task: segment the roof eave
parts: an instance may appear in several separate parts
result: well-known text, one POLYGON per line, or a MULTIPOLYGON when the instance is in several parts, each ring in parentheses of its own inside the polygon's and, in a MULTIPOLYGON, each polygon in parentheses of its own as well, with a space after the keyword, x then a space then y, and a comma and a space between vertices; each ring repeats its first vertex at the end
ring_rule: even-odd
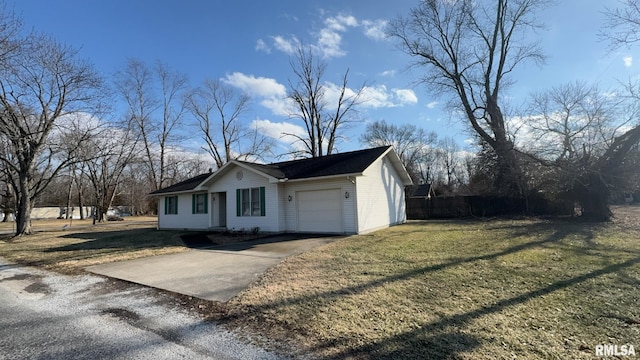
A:
POLYGON ((149 193, 149 195, 154 196, 165 196, 170 195, 168 196, 184 194, 189 193, 200 192, 203 190, 193 189, 189 189, 191 190, 172 191, 168 192, 154 193, 156 192, 149 193))
POLYGON ((339 178, 347 178, 351 176, 361 176, 364 174, 361 172, 357 173, 345 173, 333 175, 320 176, 314 177, 310 177, 291 179, 284 179, 284 181, 289 182, 299 182, 303 181, 322 180, 332 179, 339 178))

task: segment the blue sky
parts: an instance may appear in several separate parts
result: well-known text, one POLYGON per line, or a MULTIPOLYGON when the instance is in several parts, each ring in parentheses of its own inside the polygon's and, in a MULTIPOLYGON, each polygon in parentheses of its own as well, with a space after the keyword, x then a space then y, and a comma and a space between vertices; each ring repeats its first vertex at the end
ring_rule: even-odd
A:
MULTIPOLYGON (((382 27, 388 19, 407 14, 409 9, 417 4, 417 0, 373 1, 211 1, 181 0, 20 0, 9 4, 24 20, 26 27, 51 35, 59 41, 80 49, 80 56, 91 61, 100 73, 108 77, 132 56, 150 64, 159 60, 173 69, 186 73, 192 85, 198 85, 205 79, 220 78, 252 95, 254 102, 242 121, 270 124, 267 130, 291 129, 292 123, 281 111, 281 97, 285 87, 293 76, 289 63, 288 47, 298 41, 321 48, 328 64, 326 80, 337 84, 346 69, 350 70, 349 84, 355 88, 367 82, 371 102, 362 107, 362 116, 367 121, 384 120, 399 124, 411 123, 436 132, 440 137, 451 136, 462 146, 470 136, 461 121, 451 116, 442 103, 422 87, 412 84, 419 71, 406 69, 411 59, 396 49, 393 42, 382 37, 382 27)), ((607 87, 638 73, 637 49, 608 52, 605 43, 597 39, 597 32, 602 26, 604 5, 614 7, 619 3, 614 0, 563 0, 539 15, 549 29, 540 33, 541 43, 548 58, 547 64, 541 67, 532 64, 518 69, 515 84, 504 94, 517 106, 531 93, 574 80, 596 81, 607 87)), ((358 137, 365 127, 365 121, 347 130, 348 141, 340 145, 339 150, 344 151, 360 148, 358 137)), ((190 146, 197 146, 198 141, 192 137, 190 146)))

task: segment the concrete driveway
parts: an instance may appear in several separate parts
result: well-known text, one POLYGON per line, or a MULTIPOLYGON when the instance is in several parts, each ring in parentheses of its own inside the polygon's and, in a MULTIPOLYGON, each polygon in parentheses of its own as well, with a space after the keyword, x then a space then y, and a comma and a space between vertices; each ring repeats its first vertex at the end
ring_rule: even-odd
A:
POLYGON ((212 301, 226 302, 247 287, 265 271, 287 257, 301 253, 336 240, 342 237, 304 237, 292 234, 284 234, 233 244, 192 250, 180 253, 150 257, 87 267, 86 270, 93 273, 212 301))

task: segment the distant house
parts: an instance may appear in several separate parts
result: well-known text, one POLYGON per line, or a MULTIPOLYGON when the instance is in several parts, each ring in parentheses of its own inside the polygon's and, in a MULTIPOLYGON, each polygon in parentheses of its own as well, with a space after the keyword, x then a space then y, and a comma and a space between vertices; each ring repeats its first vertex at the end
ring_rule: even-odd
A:
POLYGON ((407 198, 411 198, 430 199, 436 195, 431 184, 420 184, 418 185, 411 185, 406 187, 407 198))
POLYGON ((228 163, 215 172, 201 175, 151 193, 159 198, 159 212, 158 228, 163 229, 199 229, 203 230, 215 228, 242 229, 258 229, 265 232, 294 232, 359 234, 402 223, 406 221, 404 188, 412 183, 410 177, 392 146, 386 146, 363 150, 343 153, 321 157, 267 164, 260 164, 235 160, 228 163))

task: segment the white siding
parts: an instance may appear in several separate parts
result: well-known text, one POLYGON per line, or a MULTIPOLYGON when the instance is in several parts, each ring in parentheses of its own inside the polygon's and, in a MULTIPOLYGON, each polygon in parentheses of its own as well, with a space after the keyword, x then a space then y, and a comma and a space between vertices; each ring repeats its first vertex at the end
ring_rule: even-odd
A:
POLYGON ((284 231, 279 220, 279 211, 278 184, 274 183, 270 184, 267 178, 251 171, 234 166, 226 173, 216 180, 209 189, 210 192, 226 192, 226 208, 227 206, 226 218, 227 222, 226 227, 229 229, 241 230, 240 229, 250 230, 256 227, 260 227, 260 231, 271 232, 279 232, 284 231), (237 207, 237 200, 236 189, 265 187, 265 216, 237 216, 236 205, 237 207), (235 174, 241 169, 243 175, 239 181, 235 174))
POLYGON ((363 233, 405 222, 406 220, 406 215, 404 191, 404 186, 399 175, 389 160, 385 157, 375 162, 364 172, 363 176, 357 177, 357 214, 359 233, 363 233))
POLYGON ((178 195, 178 214, 164 214, 165 196, 159 198, 158 209, 158 227, 161 229, 207 229, 209 225, 209 214, 192 214, 192 194, 182 194, 178 195))
POLYGON ((357 233, 355 210, 355 186, 346 177, 327 180, 319 180, 295 182, 286 183, 281 186, 282 190, 282 198, 285 199, 285 206, 284 210, 285 216, 286 231, 293 232, 299 232, 296 203, 297 192, 317 190, 340 189, 342 202, 344 232, 351 234, 357 233), (343 195, 347 192, 349 193, 348 199, 343 195), (291 195, 291 202, 287 199, 291 195))

